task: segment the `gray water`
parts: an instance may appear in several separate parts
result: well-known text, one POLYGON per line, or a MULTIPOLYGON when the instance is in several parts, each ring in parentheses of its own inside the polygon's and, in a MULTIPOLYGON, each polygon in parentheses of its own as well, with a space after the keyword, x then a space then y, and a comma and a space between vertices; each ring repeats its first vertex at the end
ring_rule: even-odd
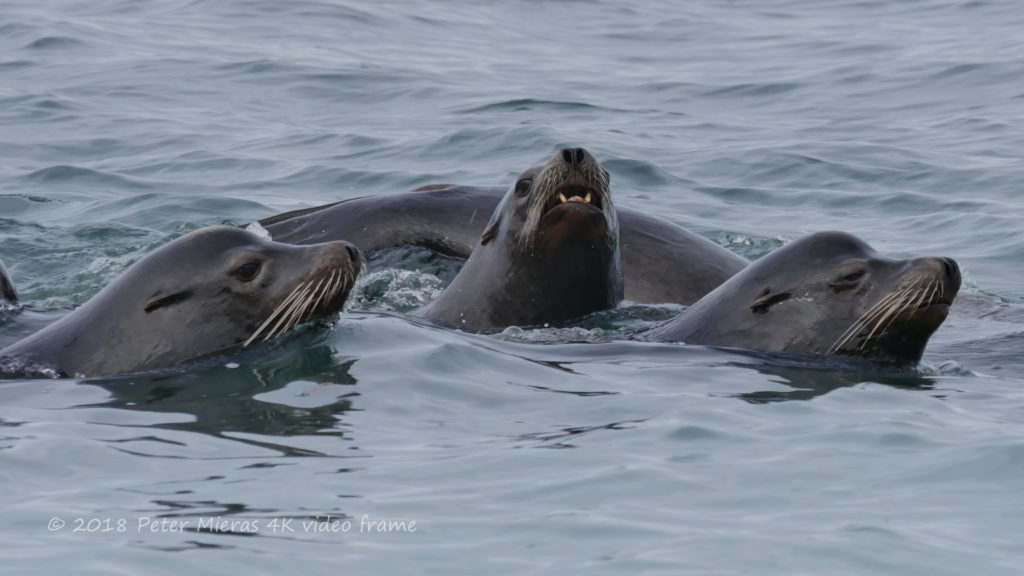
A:
MULTIPOLYGON (((1024 562, 1024 286, 1024 161, 1024 5, 1009 1, 577 1, 437 2, 102 1, 16 2, 0 4, 0 251, 23 297, 24 309, 0 311, 0 347, 80 305, 146 252, 194 228, 217 223, 243 224, 278 212, 358 196, 399 192, 430 183, 502 184, 563 145, 587 146, 610 171, 617 203, 669 218, 751 259, 814 230, 847 229, 890 256, 953 256, 965 272, 962 294, 916 371, 898 373, 701 348, 614 341, 617 334, 673 315, 679 308, 627 306, 566 328, 474 336, 426 327, 389 314, 350 312, 261 348, 147 376, 0 382, 0 562, 4 574, 432 573, 437 574, 1015 574, 1024 562)), ((401 311, 434 294, 458 265, 415 250, 377 257, 354 307, 401 311)))

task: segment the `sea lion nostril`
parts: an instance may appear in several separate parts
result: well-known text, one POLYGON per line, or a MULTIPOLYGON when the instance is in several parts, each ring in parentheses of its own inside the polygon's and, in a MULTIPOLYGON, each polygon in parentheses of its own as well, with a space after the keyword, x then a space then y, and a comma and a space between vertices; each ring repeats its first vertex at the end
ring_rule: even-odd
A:
POLYGON ((572 149, 566 148, 561 151, 562 157, 566 164, 573 166, 574 164, 574 155, 572 149))
POLYGON ((583 148, 566 148, 561 151, 563 160, 573 169, 578 169, 584 160, 586 152, 583 148))
POLYGON ((354 246, 350 245, 346 245, 345 247, 347 251, 352 262, 357 262, 359 259, 359 254, 357 250, 354 246))

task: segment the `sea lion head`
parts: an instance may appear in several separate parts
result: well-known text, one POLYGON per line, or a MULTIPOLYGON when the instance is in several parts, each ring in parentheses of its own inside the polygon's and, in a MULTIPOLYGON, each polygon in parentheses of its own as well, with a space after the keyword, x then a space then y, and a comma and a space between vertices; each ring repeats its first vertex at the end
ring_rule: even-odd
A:
POLYGON ((161 248, 137 264, 138 270, 129 270, 126 276, 155 275, 138 303, 147 322, 164 325, 167 330, 189 330, 181 321, 195 316, 204 317, 220 336, 206 347, 248 346, 254 342, 267 340, 283 333, 298 324, 339 311, 345 302, 363 263, 362 254, 349 243, 340 241, 301 246, 277 243, 240 228, 217 226, 195 231, 161 248))
POLYGON ((564 148, 553 155, 543 164, 524 171, 510 188, 494 213, 481 238, 481 244, 486 245, 498 236, 505 235, 507 242, 513 242, 525 253, 532 254, 553 250, 569 239, 579 242, 593 241, 618 248, 618 222, 611 196, 609 174, 585 148, 564 148))
POLYGON ((363 262, 359 251, 345 241, 299 246, 276 243, 247 230, 227 226, 215 226, 194 231, 149 253, 82 306, 38 332, 0 351, 0 357, 9 359, 8 365, 47 366, 64 375, 102 376, 162 368, 279 335, 300 323, 341 310, 363 262))
POLYGON ((566 148, 553 155, 546 163, 523 172, 495 209, 480 241, 457 276, 441 295, 414 313, 433 322, 475 331, 501 330, 509 326, 537 326, 565 321, 617 305, 622 299, 623 283, 618 240, 618 219, 609 194, 609 176, 588 151, 581 148, 566 148))
POLYGON ((859 238, 842 232, 824 232, 806 236, 759 259, 682 314, 675 329, 654 329, 657 339, 677 339, 690 343, 834 356, 865 358, 888 363, 905 364, 918 362, 932 333, 942 324, 960 287, 961 275, 956 262, 948 258, 925 257, 901 260, 881 256, 859 238))

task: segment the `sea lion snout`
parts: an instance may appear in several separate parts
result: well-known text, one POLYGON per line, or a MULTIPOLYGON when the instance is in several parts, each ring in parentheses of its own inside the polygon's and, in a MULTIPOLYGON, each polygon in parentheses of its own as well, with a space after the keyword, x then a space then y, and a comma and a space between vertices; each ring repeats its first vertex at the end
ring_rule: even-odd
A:
POLYGON ((951 258, 945 257, 926 257, 916 259, 914 263, 922 273, 930 275, 937 283, 939 292, 935 299, 947 303, 952 303, 961 286, 962 276, 957 262, 951 258))
POLYGON ((959 267, 955 260, 947 257, 940 258, 947 276, 955 285, 958 290, 961 283, 961 275, 959 267))

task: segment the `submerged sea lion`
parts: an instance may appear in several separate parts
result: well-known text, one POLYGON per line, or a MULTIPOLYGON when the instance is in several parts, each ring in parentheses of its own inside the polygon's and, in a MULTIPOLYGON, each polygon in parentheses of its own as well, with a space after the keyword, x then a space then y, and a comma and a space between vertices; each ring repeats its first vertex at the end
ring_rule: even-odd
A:
POLYGON ((2 261, 0 261, 0 300, 5 300, 11 303, 16 303, 18 299, 13 283, 2 261))
POLYGON ((608 175, 590 153, 581 148, 566 148, 553 155, 545 165, 523 172, 495 210, 467 261, 450 285, 434 300, 411 314, 438 324, 480 332, 497 331, 509 326, 533 326, 564 321, 614 306, 622 299, 623 287, 619 253, 617 216, 611 200, 608 175))
POLYGON ((637 336, 646 341, 677 341, 693 344, 860 358, 900 364, 918 363, 930 336, 945 319, 962 280, 956 262, 948 258, 889 259, 879 255, 863 241, 847 233, 825 232, 804 237, 761 258, 672 320, 637 336))
MULTIPOLYGON (((277 241, 302 244, 339 239, 349 240, 365 252, 405 245, 423 246, 450 256, 467 258, 479 242, 488 220, 506 193, 507 188, 452 185, 433 185, 407 193, 359 198, 282 214, 259 221, 277 241)), ((660 218, 617 206, 620 257, 624 280, 624 298, 639 303, 677 303, 689 305, 705 295, 748 264, 747 260, 705 238, 660 218)))
POLYGON ((361 266, 361 255, 352 245, 341 241, 302 247, 277 243, 236 227, 220 226, 193 231, 147 255, 89 301, 60 320, 0 351, 0 367, 22 366, 35 370, 47 366, 66 376, 95 376, 148 370, 177 364, 203 355, 272 338, 298 324, 341 310, 361 266))

